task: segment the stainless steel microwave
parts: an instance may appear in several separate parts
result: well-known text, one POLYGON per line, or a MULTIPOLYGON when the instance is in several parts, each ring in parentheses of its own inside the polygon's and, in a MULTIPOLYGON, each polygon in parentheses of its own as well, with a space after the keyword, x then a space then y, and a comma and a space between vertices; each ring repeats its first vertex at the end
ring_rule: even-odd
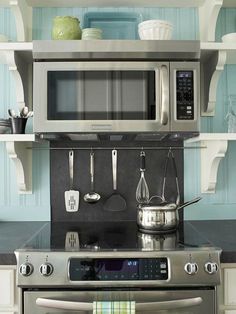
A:
POLYGON ((92 133, 115 132, 167 132, 198 132, 200 119, 200 78, 199 62, 185 61, 172 62, 158 61, 112 61, 101 61, 49 60, 35 60, 34 65, 33 101, 34 107, 34 132, 41 133, 74 133, 87 132, 92 133))

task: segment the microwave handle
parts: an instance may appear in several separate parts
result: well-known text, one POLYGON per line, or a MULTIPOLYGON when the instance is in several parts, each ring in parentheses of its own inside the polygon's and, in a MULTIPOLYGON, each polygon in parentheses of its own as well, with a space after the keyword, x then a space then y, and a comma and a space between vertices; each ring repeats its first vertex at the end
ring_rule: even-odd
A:
MULTIPOLYGON (((183 299, 175 300, 171 300, 158 302, 154 302, 136 303, 135 307, 137 311, 143 311, 141 312, 150 311, 171 310, 179 308, 183 308, 196 306, 202 303, 203 299, 200 297, 196 297, 194 298, 183 299)), ((36 298, 36 304, 41 307, 45 307, 50 308, 66 310, 89 311, 93 311, 93 303, 79 302, 70 301, 58 300, 43 298, 36 298)))
POLYGON ((162 65, 160 69, 160 121, 162 125, 167 125, 169 118, 169 84, 168 69, 166 65, 162 65))

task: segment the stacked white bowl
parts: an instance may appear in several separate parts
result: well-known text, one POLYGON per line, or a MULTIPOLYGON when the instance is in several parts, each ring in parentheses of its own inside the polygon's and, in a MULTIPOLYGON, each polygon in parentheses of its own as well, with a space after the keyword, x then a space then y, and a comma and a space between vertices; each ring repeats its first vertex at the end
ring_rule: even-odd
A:
POLYGON ((102 30, 98 28, 86 28, 82 30, 82 39, 85 40, 98 40, 102 39, 102 30))
POLYGON ((138 24, 138 31, 140 39, 147 40, 170 40, 172 37, 173 26, 170 22, 163 20, 148 20, 138 24))

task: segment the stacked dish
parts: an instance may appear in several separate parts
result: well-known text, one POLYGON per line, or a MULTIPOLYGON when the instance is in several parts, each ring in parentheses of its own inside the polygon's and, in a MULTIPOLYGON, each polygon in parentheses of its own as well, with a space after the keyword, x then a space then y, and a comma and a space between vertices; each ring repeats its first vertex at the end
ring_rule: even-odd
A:
POLYGON ((147 40, 170 40, 172 36, 173 26, 170 22, 162 20, 148 20, 141 23, 139 23, 138 28, 140 39, 147 40))
POLYGON ((11 126, 10 119, 0 119, 0 133, 3 134, 3 133, 7 133, 11 130, 11 126))
POLYGON ((229 33, 223 36, 222 37, 222 42, 229 43, 236 43, 236 33, 229 33))
POLYGON ((85 40, 98 40, 102 39, 102 30, 98 28, 86 28, 82 30, 82 39, 85 40))

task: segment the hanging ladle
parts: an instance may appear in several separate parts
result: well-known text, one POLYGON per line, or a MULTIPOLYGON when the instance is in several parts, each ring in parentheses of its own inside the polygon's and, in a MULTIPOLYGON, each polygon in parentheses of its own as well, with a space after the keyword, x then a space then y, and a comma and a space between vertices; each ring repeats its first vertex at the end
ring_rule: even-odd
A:
POLYGON ((84 195, 84 201, 88 203, 95 203, 100 200, 101 196, 97 193, 94 190, 94 153, 92 150, 90 153, 90 187, 90 192, 84 195))

